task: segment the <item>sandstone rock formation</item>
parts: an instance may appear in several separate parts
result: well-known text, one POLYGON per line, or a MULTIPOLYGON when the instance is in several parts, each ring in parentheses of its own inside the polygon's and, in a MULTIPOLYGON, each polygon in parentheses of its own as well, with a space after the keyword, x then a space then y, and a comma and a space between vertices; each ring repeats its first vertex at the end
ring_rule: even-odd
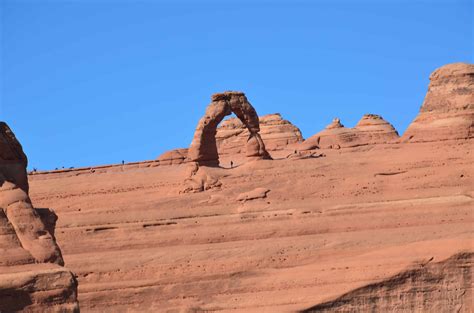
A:
POLYGON ((385 280, 362 287, 341 296, 334 300, 317 305, 301 312, 307 313, 316 312, 352 312, 361 311, 361 308, 366 308, 366 311, 377 312, 458 312, 468 313, 472 311, 473 298, 472 273, 474 252, 464 252, 455 255, 448 259, 441 262, 424 264, 419 265, 418 268, 407 270, 385 280))
POLYGON ((338 118, 334 119, 324 130, 312 136, 299 145, 295 146, 300 150, 309 150, 317 148, 326 149, 336 149, 386 143, 393 143, 399 138, 398 134, 394 127, 380 116, 373 114, 365 114, 354 128, 347 128, 343 126, 338 118))
MULTIPOLYGON (((59 217, 56 235, 69 266, 76 274, 81 287, 79 298, 85 312, 203 312, 208 311, 257 312, 337 311, 472 312, 472 258, 474 187, 474 138, 406 144, 398 139, 395 130, 378 116, 367 115, 353 128, 345 128, 337 119, 311 143, 312 148, 337 147, 323 151, 286 149, 274 151, 275 162, 247 162, 231 168, 201 166, 189 159, 183 166, 155 166, 159 161, 123 166, 107 166, 93 171, 50 172, 30 175, 30 196, 36 205, 55 208, 59 217), (183 193, 183 180, 189 189, 183 193)), ((215 134, 215 123, 222 115, 219 97, 211 105, 209 117, 200 124, 193 155, 210 156, 202 148, 208 146, 206 134, 215 134)), ((163 164, 182 159, 183 151, 162 156, 163 164)), ((53 264, 25 264, 29 266, 57 266, 53 264)), ((41 292, 32 303, 42 302, 41 292)), ((216 158, 217 148, 211 148, 211 156, 216 158)), ((57 293, 50 299, 62 299, 57 293)))
MULTIPOLYGON (((302 142, 303 138, 300 130, 290 122, 282 118, 281 114, 277 113, 259 117, 260 127, 260 134, 267 151, 275 151, 282 150, 293 144, 302 142)), ((233 157, 238 159, 238 155, 247 153, 246 146, 250 134, 247 128, 239 118, 230 118, 220 123, 217 129, 216 136, 216 143, 219 156, 225 156, 228 158, 233 157)), ((177 165, 186 162, 188 153, 188 149, 174 149, 163 153, 158 157, 159 165, 177 165)))
POLYGON ((0 206, 9 222, 22 246, 39 262, 50 262, 62 265, 64 264, 59 248, 37 213, 33 208, 28 193, 28 181, 26 171, 27 159, 18 141, 6 123, 1 122, 0 128, 0 206))
POLYGON ((30 311, 45 311, 44 303, 51 302, 51 296, 55 295, 54 303, 63 304, 73 309, 77 307, 75 296, 77 285, 73 276, 70 272, 56 265, 46 265, 40 268, 32 267, 32 263, 53 263, 64 266, 62 255, 53 235, 49 232, 47 227, 34 208, 28 195, 28 179, 26 173, 27 159, 20 144, 6 123, 0 122, 0 129, 0 311, 16 311, 24 308, 30 311), (15 273, 14 266, 28 266, 28 273, 15 273), (8 300, 8 294, 16 295, 17 301, 8 300), (57 295, 65 292, 69 293, 64 299, 57 295), (59 276, 66 281, 60 283, 55 278, 59 276), (57 283, 57 288, 53 285, 57 283))
MULTIPOLYGON (((269 151, 281 150, 287 147, 288 145, 304 141, 300 130, 288 121, 283 119, 281 115, 277 113, 259 117, 260 125, 260 133, 262 138, 265 143, 265 147, 269 151)), ((221 123, 217 130, 216 138, 219 154, 230 154, 245 153, 245 144, 249 136, 249 132, 243 123, 237 118, 231 118, 221 123)))
POLYGON ((188 159, 201 165, 208 165, 215 166, 219 164, 219 158, 216 139, 217 126, 226 116, 232 113, 236 114, 249 131, 249 136, 247 139, 246 146, 247 152, 245 156, 256 159, 267 159, 271 158, 259 133, 260 129, 259 118, 254 108, 248 101, 244 93, 229 91, 212 95, 212 101, 207 108, 204 116, 199 122, 195 132, 193 141, 188 152, 188 159))
POLYGON ((427 93, 419 114, 403 135, 402 142, 425 142, 441 140, 474 138, 474 64, 458 63, 443 66, 433 72, 430 77, 430 82, 427 93))
POLYGON ((259 187, 247 192, 242 193, 238 195, 237 200, 237 201, 241 201, 243 202, 257 199, 261 199, 266 198, 267 194, 271 191, 270 189, 266 188, 259 187))
MULTIPOLYGON (((77 275, 80 287, 79 300, 84 312, 163 312, 212 311, 218 309, 223 312, 297 312, 330 301, 365 286, 388 280, 416 263, 424 264, 433 257, 436 263, 464 250, 472 250, 474 193, 473 188, 473 138, 459 142, 438 142, 407 144, 374 145, 371 150, 364 147, 322 151, 327 157, 294 161, 284 158, 269 162, 249 162, 233 169, 202 167, 209 174, 219 179, 223 186, 203 192, 177 194, 182 190, 185 178, 198 170, 194 163, 178 166, 164 166, 130 169, 125 171, 72 174, 54 173, 30 176, 30 195, 37 206, 54 208, 59 217, 56 235, 68 265, 77 275), (242 192, 251 191, 262 187, 271 189, 266 198, 249 201, 235 201, 242 192)), ((394 295, 401 294, 407 306, 418 303, 413 294, 420 289, 420 296, 439 286, 445 295, 457 295, 454 284, 447 285, 450 291, 445 293, 443 285, 449 279, 431 280, 429 275, 419 277, 405 293, 383 288, 373 294, 378 305, 386 289, 388 299, 398 300, 394 295)), ((359 312, 371 312, 371 303, 361 305, 359 312)), ((462 304, 462 297, 451 298, 454 307, 462 304)))
POLYGON ((40 313, 55 313, 60 312, 69 313, 79 313, 79 306, 77 300, 77 289, 78 285, 75 276, 68 270, 62 267, 51 264, 33 264, 6 268, 0 267, 0 312, 17 312, 40 313))
POLYGON ((26 169, 28 161, 26 156, 23 151, 22 147, 11 130, 5 122, 0 122, 0 171, 3 175, 5 180, 13 182, 20 188, 28 194, 28 183, 26 169))
POLYGON ((222 185, 218 178, 211 174, 206 167, 200 167, 197 162, 192 162, 188 164, 187 174, 186 175, 187 177, 184 182, 185 188, 179 192, 182 193, 194 193, 201 192, 213 189, 220 188, 222 185))
POLYGON ((188 153, 188 149, 184 148, 180 148, 182 149, 176 149, 168 151, 165 152, 158 157, 159 165, 175 165, 184 163, 187 158, 188 153))

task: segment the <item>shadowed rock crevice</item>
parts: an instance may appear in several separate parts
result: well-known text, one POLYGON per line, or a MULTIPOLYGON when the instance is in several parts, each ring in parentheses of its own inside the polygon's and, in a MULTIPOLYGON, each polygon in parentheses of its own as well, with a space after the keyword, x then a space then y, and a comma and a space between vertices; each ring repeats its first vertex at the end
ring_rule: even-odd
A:
POLYGON ((237 92, 229 91, 212 95, 212 101, 207 108, 204 116, 199 122, 194 135, 194 138, 188 152, 188 159, 201 165, 215 166, 219 166, 219 157, 216 139, 217 128, 220 122, 227 116, 233 113, 238 117, 249 131, 249 136, 246 143, 247 157, 255 159, 271 159, 271 158, 259 133, 260 127, 258 115, 253 107, 242 92, 237 92))

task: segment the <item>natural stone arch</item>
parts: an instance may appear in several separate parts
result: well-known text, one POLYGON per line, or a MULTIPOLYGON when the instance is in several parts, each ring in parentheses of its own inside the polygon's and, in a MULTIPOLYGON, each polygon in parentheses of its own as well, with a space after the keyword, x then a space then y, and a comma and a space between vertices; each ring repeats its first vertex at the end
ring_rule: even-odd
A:
POLYGON ((264 143, 259 133, 260 131, 259 119, 255 110, 248 100, 243 92, 227 91, 228 92, 214 94, 211 98, 211 102, 208 106, 205 114, 198 123, 188 154, 188 159, 202 165, 219 166, 219 158, 216 140, 217 125, 227 116, 233 113, 237 116, 248 129, 250 134, 246 144, 247 151, 246 156, 253 159, 271 159, 270 154, 266 151, 264 143))

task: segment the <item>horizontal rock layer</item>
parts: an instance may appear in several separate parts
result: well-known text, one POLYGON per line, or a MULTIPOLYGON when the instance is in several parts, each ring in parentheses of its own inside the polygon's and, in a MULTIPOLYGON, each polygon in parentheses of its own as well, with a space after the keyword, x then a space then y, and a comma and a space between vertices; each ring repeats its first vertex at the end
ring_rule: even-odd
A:
MULTIPOLYGON (((203 192, 179 193, 187 186, 188 166, 135 167, 124 171, 96 171, 67 176, 63 172, 30 176, 31 198, 40 207, 54 207, 59 217, 56 235, 68 265, 78 275, 80 304, 83 311, 114 312, 134 311, 147 312, 227 311, 234 312, 294 312, 325 303, 364 286, 385 281, 416 264, 441 261, 472 246, 473 174, 469 170, 474 164, 468 153, 474 149, 474 140, 439 142, 412 144, 395 144, 324 151, 325 157, 252 162, 232 168, 208 168, 203 172, 197 171, 192 177, 211 188, 203 192), (216 180, 222 186, 214 188, 210 185, 216 180)), ((416 288, 432 288, 433 280, 416 281, 416 288)), ((460 304, 459 298, 452 298, 453 303, 460 304)))
POLYGON ((65 312, 79 312, 79 308, 77 300, 77 281, 72 273, 68 270, 60 266, 52 264, 33 264, 35 265, 16 266, 5 269, 0 268, 0 312, 25 312, 50 313, 65 312))

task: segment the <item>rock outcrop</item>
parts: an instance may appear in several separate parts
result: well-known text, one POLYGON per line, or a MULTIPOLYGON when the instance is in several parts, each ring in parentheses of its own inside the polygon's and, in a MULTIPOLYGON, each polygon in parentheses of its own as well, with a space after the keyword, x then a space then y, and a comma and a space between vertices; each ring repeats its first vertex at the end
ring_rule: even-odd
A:
POLYGON ((78 284, 74 275, 68 269, 52 264, 33 264, 4 269, 0 266, 0 312, 7 312, 50 313, 64 312, 79 313, 79 306, 77 300, 77 290, 78 284))
POLYGON ((458 63, 443 66, 433 72, 430 77, 430 82, 427 94, 420 110, 420 113, 408 128, 402 138, 402 142, 423 142, 443 140, 474 138, 474 64, 458 63))
POLYGON ((207 108, 204 116, 199 122, 195 132, 194 137, 188 152, 188 159, 201 165, 206 165, 215 166, 219 164, 219 158, 216 139, 217 127, 224 117, 233 113, 238 117, 249 131, 249 136, 246 143, 246 156, 253 159, 267 159, 271 158, 260 135, 260 125, 258 116, 255 110, 246 97, 244 93, 240 92, 229 91, 212 95, 212 101, 207 108))
MULTIPOLYGON (((268 151, 272 151, 281 150, 287 147, 288 145, 304 141, 301 132, 298 128, 288 121, 283 119, 281 115, 277 113, 259 117, 260 125, 260 133, 263 140, 268 151)), ((244 124, 237 118, 231 118, 221 123, 217 130, 216 138, 219 154, 230 154, 245 153, 245 144, 250 134, 244 124)))
POLYGON ((5 122, 0 122, 0 172, 4 175, 5 180, 13 182, 20 188, 28 194, 28 183, 26 169, 28 161, 22 147, 11 130, 5 122))
MULTIPOLYGON (((287 120, 283 119, 279 113, 275 113, 259 117, 260 129, 260 134, 267 151, 276 151, 285 149, 289 145, 302 142, 303 138, 301 132, 297 127, 287 120)), ((246 147, 250 133, 244 123, 238 118, 230 118, 220 123, 217 129, 216 136, 216 143, 219 155, 230 155, 243 154, 247 153, 246 147)), ((181 148, 168 151, 165 152, 158 157, 159 165, 176 165, 185 163, 188 155, 188 149, 181 148)))
MULTIPOLYGON (((46 306, 41 306, 41 301, 31 295, 35 293, 42 294, 40 298, 49 293, 56 294, 60 288, 55 287, 57 275, 62 277, 67 276, 70 283, 63 284, 67 290, 63 290, 59 293, 69 293, 71 297, 64 298, 64 302, 73 305, 70 307, 77 307, 77 303, 73 296, 76 292, 78 286, 73 284, 75 280, 72 273, 57 265, 64 265, 62 255, 53 235, 43 221, 38 213, 33 207, 28 194, 28 180, 26 172, 27 159, 20 144, 6 123, 0 122, 0 304, 0 311, 17 311, 24 308, 30 311, 46 311, 46 306), (9 306, 10 301, 6 298, 10 294, 18 293, 18 297, 26 301, 20 300, 11 302, 13 306, 9 306), (36 271, 35 267, 30 266, 34 263, 53 263, 36 271), (14 266, 28 266, 28 275, 20 269, 12 271, 14 266), (16 308, 19 304, 22 308, 16 308)), ((51 301, 51 297, 44 297, 44 304, 51 301)), ((54 302, 61 303, 60 298, 55 298, 54 302)), ((48 224, 56 222, 48 220, 48 224)))
POLYGON ((407 270, 383 281, 365 286, 345 294, 334 300, 317 305, 301 312, 309 313, 314 312, 353 312, 357 311, 374 312, 463 312, 472 312, 472 270, 474 252, 465 252, 456 255, 444 261, 437 263, 421 264, 418 268, 407 270))
POLYGON ((325 149, 336 149, 376 144, 391 143, 395 142, 400 137, 393 126, 382 118, 381 116, 373 114, 365 114, 353 129, 344 127, 338 118, 334 119, 325 129, 309 138, 299 145, 296 146, 298 150, 309 150, 318 148, 325 149))
POLYGON ((181 164, 185 162, 188 154, 188 149, 184 148, 180 148, 182 149, 176 149, 168 151, 165 152, 158 157, 159 165, 174 165, 181 164))
POLYGON ((196 193, 205 191, 213 189, 219 189, 222 185, 219 179, 213 175, 204 167, 200 167, 198 163, 192 162, 187 165, 188 169, 187 177, 184 182, 185 188, 179 192, 182 193, 196 193))

